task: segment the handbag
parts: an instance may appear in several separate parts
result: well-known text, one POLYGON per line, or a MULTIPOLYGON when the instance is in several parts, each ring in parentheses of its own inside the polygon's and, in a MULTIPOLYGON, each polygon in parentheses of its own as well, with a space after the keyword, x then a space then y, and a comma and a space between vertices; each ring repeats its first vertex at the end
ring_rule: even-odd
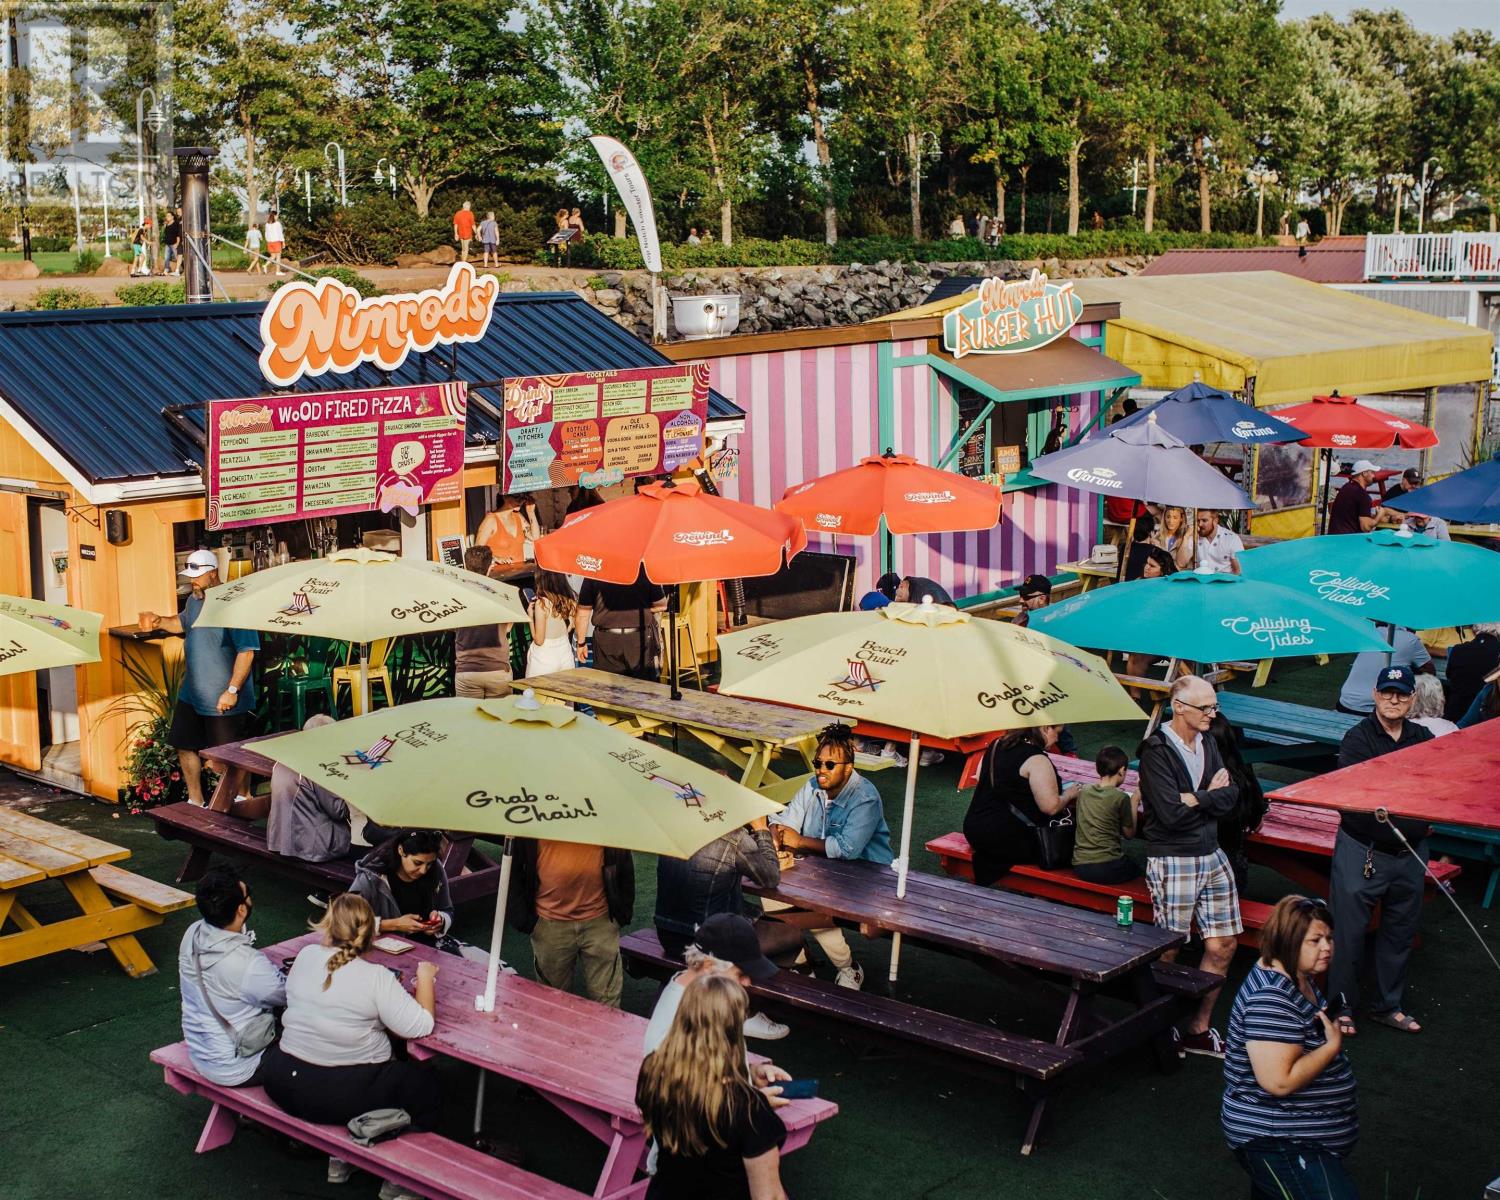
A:
MULTIPOLYGON (((1038 825, 1014 804, 1009 804, 1008 808, 1015 818, 1030 830, 1035 839, 1037 847, 1037 862, 1043 869, 1052 870, 1071 866, 1076 833, 1072 810, 1066 809, 1043 825, 1038 825)), ((993 748, 999 743, 993 743, 990 749, 990 786, 994 788, 993 748)))
POLYGON ((245 1022, 243 1027, 235 1027, 220 1013, 213 1002, 204 978, 196 935, 193 946, 193 960, 200 990, 210 1011, 231 1039, 239 1058, 251 1058, 261 1053, 275 1040, 277 1032, 274 1013, 263 1010, 245 1022))

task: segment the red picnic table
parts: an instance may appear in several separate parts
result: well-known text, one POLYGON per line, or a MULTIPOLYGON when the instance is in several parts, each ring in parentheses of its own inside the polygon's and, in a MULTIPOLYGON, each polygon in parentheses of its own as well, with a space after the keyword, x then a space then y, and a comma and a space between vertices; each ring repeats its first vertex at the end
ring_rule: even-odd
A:
MULTIPOLYGON (((412 950, 397 956, 372 948, 367 958, 414 978, 417 963, 425 958, 439 963, 435 1030, 430 1036, 408 1043, 413 1059, 443 1054, 527 1085, 609 1147, 593 1196, 599 1200, 640 1200, 650 1180, 635 1178, 644 1162, 648 1142, 641 1114, 635 1103, 636 1082, 642 1058, 646 1019, 515 975, 500 975, 493 1013, 476 1012, 473 997, 485 989, 485 968, 462 958, 415 943, 412 950)), ((837 1105, 825 1099, 797 1101, 777 1110, 789 1133, 781 1152, 788 1153, 808 1143, 818 1123, 838 1113, 837 1105)), ((319 938, 315 933, 270 946, 264 953, 277 966, 319 938)))

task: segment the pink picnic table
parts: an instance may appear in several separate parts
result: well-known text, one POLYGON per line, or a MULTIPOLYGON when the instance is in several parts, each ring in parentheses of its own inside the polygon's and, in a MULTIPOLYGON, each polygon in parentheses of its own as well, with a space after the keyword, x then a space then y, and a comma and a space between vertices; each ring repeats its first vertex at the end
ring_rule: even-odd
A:
MULTIPOLYGON (((462 958, 418 945, 399 956, 372 949, 369 960, 401 970, 408 989, 422 958, 439 963, 436 1021, 433 1035, 408 1043, 415 1060, 442 1054, 527 1085, 609 1147, 593 1196, 598 1200, 642 1200, 650 1179, 635 1179, 644 1165, 648 1139, 634 1098, 647 1019, 513 975, 499 977, 494 1013, 480 1013, 474 1007, 474 996, 484 991, 485 970, 462 958)), ((805 1146, 819 1123, 837 1114, 838 1105, 823 1099, 797 1101, 777 1110, 788 1130, 783 1154, 805 1146)), ((314 933, 268 947, 264 952, 277 965, 318 939, 314 933)))

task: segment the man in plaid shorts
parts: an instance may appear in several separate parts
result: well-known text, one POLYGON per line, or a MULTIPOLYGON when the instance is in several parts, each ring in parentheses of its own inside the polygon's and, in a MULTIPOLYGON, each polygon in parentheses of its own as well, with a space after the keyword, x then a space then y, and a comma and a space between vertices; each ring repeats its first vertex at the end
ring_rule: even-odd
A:
MULTIPOLYGON (((1148 860, 1146 873, 1157 925, 1187 935, 1196 921, 1204 946, 1200 969, 1223 977, 1227 973, 1242 926, 1238 897, 1230 863, 1218 845, 1217 820, 1234 808, 1238 795, 1208 728, 1218 709, 1214 686, 1196 675, 1176 679, 1170 692, 1171 719, 1157 728, 1141 746, 1139 772, 1148 860)), ((1222 1037, 1211 1025, 1218 988, 1205 997, 1199 1010, 1177 1033, 1180 1051, 1224 1058, 1222 1037)))

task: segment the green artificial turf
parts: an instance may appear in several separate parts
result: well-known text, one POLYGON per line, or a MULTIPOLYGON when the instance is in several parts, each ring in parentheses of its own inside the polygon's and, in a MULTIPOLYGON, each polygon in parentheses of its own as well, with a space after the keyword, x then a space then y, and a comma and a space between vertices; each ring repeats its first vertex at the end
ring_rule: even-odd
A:
MULTIPOLYGON (((1221 1067, 1210 1059, 1190 1058, 1173 1074, 1160 1074, 1145 1051, 1124 1056, 1062 1091, 1051 1103, 1040 1146, 1029 1160, 1017 1153, 1029 1105, 1006 1077, 981 1078, 862 1045, 791 1017, 792 1036, 766 1048, 797 1077, 815 1077, 842 1111, 784 1163, 783 1176, 791 1196, 824 1200, 990 1200, 995 1197, 1167 1200, 1245 1195, 1248 1190, 1218 1131, 1221 1067)), ((179 1039, 176 949, 191 911, 140 937, 161 971, 130 981, 106 953, 67 953, 0 969, 0 1196, 7 1200, 72 1198, 373 1196, 378 1185, 366 1176, 337 1188, 324 1184, 321 1159, 295 1155, 283 1140, 246 1128, 229 1147, 198 1157, 192 1150, 208 1105, 170 1090, 146 1057, 153 1047, 179 1039)), ((1349 1046, 1360 1088, 1361 1141, 1349 1163, 1365 1200, 1475 1198, 1500 1170, 1500 1151, 1488 1143, 1496 1056, 1491 1047, 1498 976, 1446 901, 1428 905, 1410 976, 1409 1008, 1427 1024, 1422 1035, 1405 1035, 1367 1023, 1349 1046)), ((1050 1037, 1059 1012, 1057 994, 1041 985, 1021 990, 954 958, 914 949, 904 953, 899 996, 1020 1031, 1050 1037)), ((603 1162, 603 1147, 536 1097, 503 1083, 490 1089, 489 1131, 525 1146, 529 1168, 589 1191, 603 1162)), ((129 869, 166 881, 173 877, 185 850, 156 838, 148 818, 77 798, 57 798, 30 811, 130 847, 129 869)), ((961 825, 969 794, 954 791, 960 763, 951 758, 921 773, 914 842, 917 869, 938 869, 922 842, 961 825)), ((263 946, 298 934, 312 911, 299 888, 254 872, 255 927, 263 946)), ((1344 663, 1279 667, 1267 695, 1330 706, 1344 663)), ((473 1072, 447 1064, 450 1133, 461 1132, 473 1098, 473 1072)), ((1460 882, 1460 901, 1492 947, 1500 946, 1492 916, 1478 907, 1484 871, 1474 866, 1460 882)), ((1139 728, 1097 725, 1077 730, 1085 752, 1111 740, 1133 751, 1139 728)), ((638 855, 637 926, 649 924, 654 894, 653 859, 638 855)), ((870 979, 884 977, 889 944, 850 936, 870 979)), ((486 943, 489 911, 474 904, 460 914, 458 935, 486 943)), ((892 819, 899 818, 902 771, 875 774, 892 819)), ((39 884, 27 896, 39 913, 67 910, 66 894, 39 884)), ((628 979, 624 1003, 633 1012, 649 1013, 655 986, 628 979)), ((1271 901, 1286 889, 1280 879, 1257 867, 1250 894, 1271 901)), ((531 966, 526 941, 508 933, 505 956, 524 972, 531 966)), ((0 803, 47 793, 4 780, 0 803)), ((1241 951, 1230 979, 1236 986, 1252 960, 1241 951)))

